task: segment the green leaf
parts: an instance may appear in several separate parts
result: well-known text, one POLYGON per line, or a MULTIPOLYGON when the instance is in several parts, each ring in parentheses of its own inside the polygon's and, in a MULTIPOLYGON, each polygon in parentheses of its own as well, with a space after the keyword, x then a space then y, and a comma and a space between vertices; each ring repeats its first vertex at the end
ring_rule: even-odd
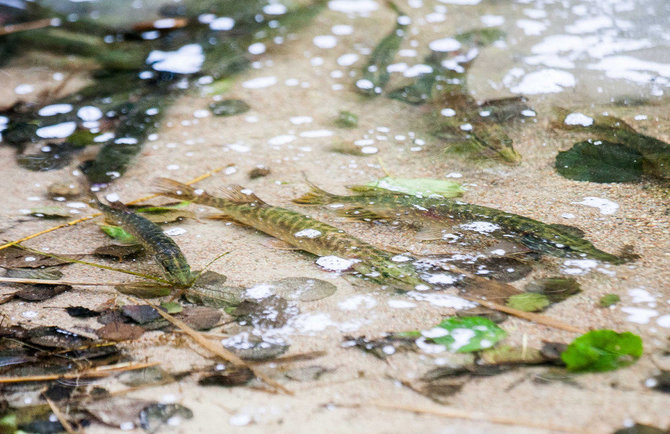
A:
POLYGON ((172 314, 181 312, 183 310, 183 306, 181 304, 174 302, 165 302, 160 304, 161 307, 165 309, 167 313, 172 314))
POLYGON ((505 337, 506 332, 489 319, 478 317, 452 317, 442 321, 437 327, 445 329, 448 333, 444 336, 432 338, 431 340, 436 343, 445 346, 449 351, 458 352, 471 352, 489 348, 505 337))
POLYGON ((131 234, 127 232, 122 228, 117 226, 100 224, 101 230, 111 237, 125 243, 136 243, 135 238, 131 234))
POLYGON ((533 312, 540 311, 550 305, 550 300, 546 295, 532 292, 527 292, 510 296, 507 300, 506 305, 509 307, 526 312, 533 312))
POLYGON ((610 330, 593 330, 575 339, 560 356, 566 364, 569 371, 582 372, 600 372, 613 370, 633 364, 643 354, 643 344, 640 337, 630 332, 620 333, 610 330))
POLYGON ((434 194, 449 198, 460 196, 464 191, 459 183, 453 181, 439 180, 427 178, 398 178, 387 177, 365 184, 371 187, 380 188, 392 191, 416 195, 430 196, 434 194))
POLYGON ((558 153, 555 162, 555 166, 559 174, 569 179, 602 183, 619 182, 633 182, 639 180, 643 172, 643 156, 635 150, 621 144, 605 141, 585 141, 577 143, 569 150, 558 153))
POLYGON ((599 303, 600 307, 606 308, 611 306, 619 302, 620 301, 620 297, 618 295, 610 293, 611 294, 606 294, 601 297, 599 303))

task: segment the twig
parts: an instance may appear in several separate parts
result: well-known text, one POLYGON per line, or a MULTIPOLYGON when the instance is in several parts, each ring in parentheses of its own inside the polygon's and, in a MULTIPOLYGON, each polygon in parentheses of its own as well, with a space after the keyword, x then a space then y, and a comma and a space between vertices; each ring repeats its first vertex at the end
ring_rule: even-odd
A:
MULTIPOLYGON (((58 225, 13 241, 8 242, 0 246, 0 250, 10 247, 25 241, 29 240, 65 227, 73 226, 82 222, 90 220, 102 215, 102 213, 96 213, 69 222, 58 225)), ((224 169, 226 167, 222 166, 199 176, 185 183, 189 185, 199 182, 207 178, 224 169)), ((152 194, 126 203, 128 205, 139 203, 160 196, 156 194, 152 194)))
POLYGON ((519 426, 548 430, 567 432, 575 432, 582 433, 587 430, 570 427, 557 426, 516 418, 509 418, 494 416, 490 416, 485 413, 454 408, 447 407, 433 408, 424 408, 399 404, 380 402, 370 402, 369 405, 384 409, 405 411, 422 414, 426 414, 453 419, 461 419, 491 423, 504 425, 519 426))
MULTIPOLYGON (((274 380, 255 369, 235 354, 221 346, 213 342, 206 336, 192 328, 182 321, 165 312, 157 306, 147 300, 142 302, 155 308, 158 313, 165 319, 180 329, 192 338, 197 344, 225 360, 230 362, 235 365, 244 367, 248 369, 258 378, 267 384, 287 394, 292 395, 292 392, 274 380)), ((140 302, 133 297, 128 297, 135 302, 140 302)))
POLYGON ((0 377, 0 384, 45 381, 64 379, 70 379, 98 377, 103 377, 111 375, 115 373, 128 371, 142 369, 159 365, 158 361, 153 363, 127 364, 120 364, 100 367, 82 372, 61 374, 51 374, 27 376, 4 376, 0 377))
POLYGON ((524 319, 555 328, 571 332, 582 334, 586 333, 586 330, 576 327, 545 315, 528 312, 523 311, 483 299, 462 295, 458 296, 462 298, 482 305, 488 308, 506 313, 524 319))
POLYGON ((0 28, 0 36, 18 32, 38 29, 48 27, 52 25, 54 18, 46 18, 39 20, 17 24, 12 24, 4 26, 0 28))
POLYGON ((55 404, 54 402, 49 399, 45 394, 44 396, 45 400, 60 423, 68 434, 75 434, 76 432, 65 416, 55 404))

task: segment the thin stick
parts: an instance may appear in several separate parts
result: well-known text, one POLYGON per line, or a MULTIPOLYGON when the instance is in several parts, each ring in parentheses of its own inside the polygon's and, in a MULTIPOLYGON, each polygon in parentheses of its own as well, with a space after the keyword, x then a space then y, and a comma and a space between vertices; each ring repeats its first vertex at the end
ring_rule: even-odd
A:
POLYGON ((60 423, 68 434, 75 434, 76 432, 65 416, 55 404, 53 401, 52 401, 45 395, 44 397, 52 411, 57 418, 60 423))
POLYGON ((4 376, 0 377, 0 384, 29 382, 40 381, 45 381, 65 379, 91 378, 108 376, 118 372, 122 372, 147 368, 159 365, 158 361, 150 363, 143 363, 131 365, 132 364, 105 366, 81 372, 73 373, 36 375, 32 376, 4 376))
MULTIPOLYGON (((213 342, 206 336, 192 328, 182 321, 174 317, 147 300, 142 302, 155 308, 158 313, 165 319, 180 329, 188 335, 199 345, 225 360, 230 362, 238 366, 244 367, 250 370, 255 376, 274 388, 292 396, 292 392, 277 382, 258 371, 249 365, 243 360, 232 352, 213 342)), ((140 302, 133 297, 128 297, 135 302, 140 302)))
POLYGON ((12 24, 4 26, 0 29, 0 36, 18 32, 38 29, 48 27, 52 25, 54 18, 46 18, 39 20, 17 24, 12 24))
POLYGON ((77 282, 56 280, 34 279, 14 278, 4 277, 0 277, 0 283, 10 283, 33 284, 58 285, 83 286, 114 286, 126 284, 129 282, 77 282))
MULTIPOLYGON (((63 228, 76 225, 82 222, 87 221, 102 215, 102 213, 96 213, 69 222, 58 225, 13 241, 8 242, 0 246, 0 250, 2 250, 9 247, 54 231, 63 228)), ((199 182, 207 178, 224 169, 227 166, 222 166, 205 173, 185 183, 189 185, 199 182)), ((156 194, 152 194, 126 203, 129 205, 138 203, 160 196, 156 194)))
POLYGON ((494 416, 490 416, 484 413, 448 407, 432 408, 426 408, 381 402, 371 402, 370 405, 384 409, 405 411, 422 414, 426 414, 453 419, 461 419, 491 423, 504 425, 519 426, 548 430, 567 432, 577 432, 582 433, 586 430, 570 427, 558 426, 554 426, 533 421, 525 420, 517 418, 509 418, 494 416))
POLYGON ((555 328, 571 332, 583 334, 587 331, 568 324, 556 319, 544 315, 523 311, 493 302, 473 297, 458 295, 462 298, 482 305, 488 308, 506 313, 524 319, 555 328))

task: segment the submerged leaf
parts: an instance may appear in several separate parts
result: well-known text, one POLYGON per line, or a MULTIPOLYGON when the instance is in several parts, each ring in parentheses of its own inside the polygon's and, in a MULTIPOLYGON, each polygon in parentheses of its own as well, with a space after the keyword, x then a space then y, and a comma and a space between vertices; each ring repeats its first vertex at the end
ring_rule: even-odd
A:
POLYGON ((193 418, 193 412, 188 408, 179 404, 166 404, 156 403, 144 408, 139 414, 140 424, 144 430, 150 433, 154 433, 164 426, 170 424, 178 423, 180 420, 193 418))
POLYGON ((439 195, 446 198, 459 197, 464 191, 459 183, 453 181, 441 180, 426 178, 398 178, 387 177, 374 181, 370 182, 365 186, 384 189, 391 191, 424 196, 439 195))
POLYGON ((112 322, 95 331, 96 333, 101 339, 116 341, 133 340, 139 338, 145 331, 142 327, 135 325, 116 322, 112 322))
POLYGON ((438 344, 443 345, 450 351, 457 352, 472 352, 492 347, 500 340, 505 337, 506 332, 489 319, 478 317, 452 317, 444 320, 436 326, 445 330, 447 333, 443 336, 431 338, 432 341, 438 344))
POLYGON ((46 207, 32 208, 30 211, 30 215, 36 217, 46 219, 51 219, 70 218, 71 216, 70 212, 66 209, 61 207, 51 206, 46 207))
POLYGON ((172 286, 164 285, 159 283, 147 282, 135 282, 116 286, 115 289, 121 293, 136 296, 142 298, 155 298, 170 295, 172 292, 172 286))
POLYGON ((138 257, 144 254, 145 250, 143 246, 139 244, 127 244, 123 245, 115 244, 109 244, 111 245, 102 246, 95 249, 93 253, 96 257, 109 258, 113 258, 119 261, 138 257))
POLYGON ((566 363, 568 370, 578 372, 599 372, 613 370, 633 364, 643 354, 643 344, 640 337, 630 332, 620 333, 610 330, 593 330, 575 339, 561 355, 562 360, 566 363))
POLYGON ((504 364, 537 364, 544 363, 547 359, 542 355, 541 351, 535 348, 502 346, 490 349, 483 351, 480 355, 481 360, 487 364, 499 365, 504 364))
POLYGON ((25 269, 19 268, 17 269, 10 269, 6 270, 6 277, 21 279, 32 279, 53 280, 57 280, 63 277, 63 273, 56 269, 49 269, 45 268, 37 269, 25 269))
POLYGON ((526 285, 526 291, 545 295, 549 299, 551 303, 555 303, 560 302, 572 296, 581 292, 580 285, 574 278, 550 277, 533 281, 526 285))
POLYGON ((231 387, 244 385, 252 380, 255 376, 253 372, 248 367, 242 366, 231 366, 226 366, 224 370, 218 371, 214 374, 203 377, 197 383, 202 386, 214 386, 231 387))
POLYGON ((506 302, 506 306, 526 312, 536 312, 542 310, 551 304, 549 298, 543 294, 531 292, 517 294, 508 298, 506 302))
POLYGON ((316 301, 330 296, 337 291, 337 287, 332 283, 319 279, 304 277, 290 277, 268 283, 272 288, 276 294, 289 300, 296 300, 304 302, 316 301))
MULTIPOLYGON (((41 268, 59 265, 67 265, 73 263, 64 259, 60 259, 48 256, 38 254, 24 250, 18 247, 11 246, 0 251, 0 266, 7 268, 41 268)), ((80 259, 82 255, 58 255, 64 258, 80 259)))
POLYGON ((571 149, 557 153, 555 165, 556 170, 563 176, 569 179, 602 183, 621 182, 633 182, 639 180, 643 172, 643 159, 640 153, 623 145, 606 141, 585 141, 574 144, 571 149))

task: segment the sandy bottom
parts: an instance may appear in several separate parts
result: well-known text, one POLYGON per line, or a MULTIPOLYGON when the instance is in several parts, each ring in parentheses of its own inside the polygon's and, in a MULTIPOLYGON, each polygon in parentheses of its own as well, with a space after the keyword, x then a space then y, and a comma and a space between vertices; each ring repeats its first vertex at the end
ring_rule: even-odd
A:
MULTIPOLYGON (((344 192, 344 185, 367 182, 385 175, 382 166, 394 176, 443 178, 453 172, 463 176, 455 179, 467 186, 464 201, 495 207, 551 223, 579 226, 600 249, 613 252, 630 244, 642 258, 628 265, 601 267, 577 276, 583 292, 549 308, 545 314, 584 329, 606 328, 637 333, 644 339, 645 354, 634 366, 610 373, 581 375, 572 383, 537 384, 532 378, 547 367, 523 368, 492 377, 471 379, 445 408, 401 385, 400 380, 411 381, 441 363, 456 363, 460 355, 414 353, 393 355, 385 362, 357 350, 341 347, 344 335, 377 337, 387 332, 430 328, 456 310, 382 291, 373 284, 320 270, 309 255, 274 247, 267 236, 242 227, 204 219, 174 223, 186 232, 174 237, 195 270, 225 251, 233 252, 211 268, 228 276, 230 284, 246 286, 290 276, 308 276, 330 281, 339 288, 335 294, 319 301, 298 303, 301 312, 329 319, 331 325, 301 330, 290 336, 289 355, 322 350, 326 355, 314 360, 260 368, 295 393, 292 397, 248 388, 202 388, 193 379, 136 392, 128 396, 178 402, 192 409, 195 417, 170 430, 174 432, 342 432, 503 433, 544 432, 557 429, 608 433, 632 421, 663 427, 670 427, 670 396, 646 388, 644 380, 658 373, 658 367, 670 369, 670 329, 656 323, 657 318, 670 314, 670 226, 667 191, 650 181, 634 184, 597 184, 565 180, 552 169, 556 152, 570 146, 576 137, 548 128, 551 106, 581 100, 567 95, 530 98, 538 116, 509 129, 523 160, 520 165, 477 164, 442 154, 440 144, 420 128, 424 110, 384 98, 363 99, 353 92, 347 74, 361 67, 337 67, 336 59, 357 44, 371 45, 392 18, 384 11, 363 22, 381 23, 340 38, 339 46, 326 51, 313 46, 312 37, 327 32, 333 23, 353 21, 329 10, 295 40, 259 56, 260 68, 243 74, 225 97, 241 98, 251 104, 252 111, 230 118, 194 118, 194 110, 206 108, 212 97, 186 96, 170 108, 156 141, 148 143, 134 166, 107 190, 126 201, 148 194, 153 177, 167 176, 184 181, 221 166, 234 165, 197 185, 209 191, 230 183, 245 185, 269 203, 295 208, 289 201, 307 191, 303 176, 331 191, 344 192), (329 152, 331 145, 372 138, 380 153, 360 158, 329 152), (454 408, 480 419, 506 419, 515 425, 464 420, 383 407, 420 408, 428 412, 454 408), (283 376, 285 370, 315 365, 329 370, 316 381, 296 382, 283 376), (620 206, 612 215, 578 203, 586 197, 607 198, 620 206), (359 127, 349 130, 336 128, 332 122, 341 109, 359 114, 359 127), (654 309, 657 313, 644 324, 633 322, 626 308, 654 309), (262 89, 245 88, 242 83, 253 78, 275 76, 278 84, 262 89), (601 296, 608 293, 620 294, 622 301, 608 310, 597 307, 601 296), (246 174, 259 164, 271 169, 270 176, 250 181, 246 174), (629 290, 645 289, 653 300, 636 301, 629 290), (367 302, 346 311, 352 297, 365 294, 367 302), (389 299, 413 302, 413 308, 391 308, 389 299), (272 137, 291 135, 292 141, 272 146, 272 137), (412 152, 411 134, 427 143, 412 152), (309 115, 313 121, 295 125, 290 118, 309 115), (314 56, 323 57, 323 66, 310 65, 314 56), (345 78, 332 78, 330 71, 343 70, 345 78), (285 85, 288 79, 297 79, 298 86, 285 85), (327 130, 333 135, 308 132, 327 130)), ((16 166, 12 149, 0 146, 1 239, 10 241, 51 226, 52 222, 24 217, 21 210, 53 204, 44 193, 53 181, 72 180, 74 168, 42 173, 28 172, 16 166)), ((89 336, 99 326, 95 320, 71 319, 61 308, 71 306, 95 307, 116 296, 112 287, 78 288, 41 303, 11 302, 0 307, 10 323, 30 327, 53 324, 89 336)), ((181 336, 167 337, 161 332, 148 332, 138 341, 123 345, 137 361, 159 362, 168 372, 211 365, 204 351, 181 336)), ((413 252, 453 251, 450 244, 430 245, 416 240, 414 231, 346 221, 316 207, 308 213, 380 246, 401 247, 413 252)), ((58 253, 88 253, 108 241, 93 222, 89 222, 43 235, 25 244, 58 253)), ((670 120, 667 102, 649 106, 611 110, 645 133, 670 142, 670 120), (639 112, 649 116, 644 122, 632 119, 639 112)), ((503 344, 539 346, 545 341, 570 342, 576 335, 511 317, 502 326, 509 333, 503 344)), ((4 69, 3 102, 17 99, 12 90, 20 83, 38 83, 35 88, 55 86, 50 71, 41 67, 26 68, 19 65, 4 69)), ((130 281, 128 276, 75 264, 63 269, 67 281, 130 281)), ((528 277, 512 284, 521 289, 533 279, 561 274, 563 259, 544 257, 528 277)), ((482 81, 488 58, 485 50, 473 73, 475 86, 482 81)), ((234 324, 213 330, 222 334, 236 333, 234 324)), ((109 426, 93 425, 88 432, 109 432, 109 426)), ((104 383, 113 390, 123 387, 112 381, 104 383)), ((200 217, 211 211, 193 207, 200 217)), ((0 294, 12 292, 12 286, 2 286, 0 294)), ((91 213, 89 209, 71 208, 82 213, 72 217, 91 213)), ((454 30, 444 23, 445 35, 454 30)), ((477 94, 482 99, 498 95, 477 94)))

